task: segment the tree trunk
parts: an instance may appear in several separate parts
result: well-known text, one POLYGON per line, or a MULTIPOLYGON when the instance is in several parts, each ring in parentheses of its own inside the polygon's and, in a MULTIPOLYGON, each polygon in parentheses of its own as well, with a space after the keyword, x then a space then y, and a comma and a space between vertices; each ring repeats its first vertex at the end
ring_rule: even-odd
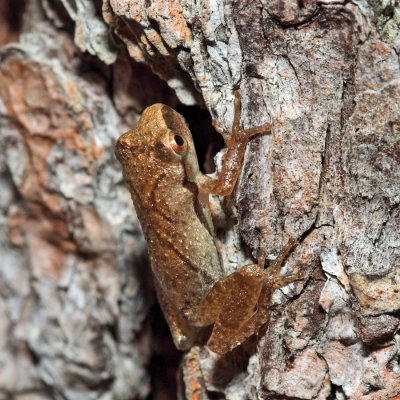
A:
MULTIPOLYGON (((112 147, 120 134, 134 126, 144 108, 159 101, 168 104, 185 115, 192 130, 204 171, 212 169, 212 156, 221 145, 206 112, 229 133, 233 118, 233 92, 240 89, 242 97, 242 127, 249 128, 271 123, 272 133, 253 138, 248 146, 236 192, 229 198, 212 198, 218 244, 227 274, 256 259, 263 248, 271 262, 292 236, 300 242, 284 263, 284 271, 304 274, 304 278, 273 293, 270 321, 244 344, 224 356, 217 356, 202 345, 195 346, 183 355, 177 376, 179 399, 400 399, 400 337, 396 334, 400 316, 400 5, 398 1, 264 0, 167 1, 111 0, 29 0, 26 5, 10 0, 2 5, 10 17, 1 22, 0 42, 10 42, 0 52, 0 143, 4 150, 0 155, 0 360, 0 399, 115 399, 176 398, 173 371, 177 355, 154 300, 144 241, 112 147)), ((216 158, 217 171, 221 166, 221 151, 216 158)))

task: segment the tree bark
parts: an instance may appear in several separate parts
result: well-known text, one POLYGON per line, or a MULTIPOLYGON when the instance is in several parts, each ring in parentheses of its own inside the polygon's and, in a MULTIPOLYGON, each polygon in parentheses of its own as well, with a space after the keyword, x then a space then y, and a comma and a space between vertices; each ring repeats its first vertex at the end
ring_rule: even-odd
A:
MULTIPOLYGON (((164 387, 159 373, 162 356, 172 365, 176 356, 168 332, 163 338, 161 316, 150 319, 154 300, 144 241, 112 147, 120 134, 134 126, 145 107, 160 101, 174 107, 187 116, 206 172, 210 167, 210 155, 219 141, 199 105, 229 133, 232 124, 234 90, 240 90, 242 97, 242 127, 249 128, 271 123, 272 133, 253 138, 247 148, 241 175, 234 194, 228 198, 212 198, 218 244, 227 274, 256 259, 263 248, 271 262, 292 236, 300 242, 282 267, 288 272, 303 272, 305 278, 273 293, 270 320, 263 329, 226 356, 218 356, 199 344, 183 354, 178 373, 179 399, 400 399, 399 335, 400 301, 400 5, 398 1, 264 0, 167 1, 111 0, 29 0, 25 6, 19 42, 10 42, 0 50, 0 142, 4 151, 0 153, 0 399, 126 399, 165 398, 174 378, 169 376, 164 387)), ((0 39, 4 42, 15 38, 15 24, 3 24, 0 39)), ((221 166, 221 151, 216 158, 217 171, 221 166)))

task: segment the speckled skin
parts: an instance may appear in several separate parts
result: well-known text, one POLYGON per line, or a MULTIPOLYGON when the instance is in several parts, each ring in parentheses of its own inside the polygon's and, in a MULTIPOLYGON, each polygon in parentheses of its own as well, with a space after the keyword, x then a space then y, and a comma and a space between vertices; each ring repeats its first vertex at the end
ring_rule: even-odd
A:
POLYGON ((270 299, 274 289, 300 278, 296 277, 282 277, 279 272, 281 263, 294 244, 290 243, 281 254, 279 261, 268 269, 268 276, 263 268, 264 256, 258 264, 244 266, 229 276, 225 276, 214 240, 214 233, 208 201, 208 192, 225 195, 231 193, 238 177, 246 143, 250 137, 269 130, 269 126, 244 131, 240 127, 240 98, 237 92, 235 99, 235 115, 232 134, 227 142, 227 149, 222 170, 218 178, 213 179, 200 172, 197 158, 191 134, 182 116, 166 105, 156 104, 146 109, 136 127, 119 138, 115 148, 116 154, 123 167, 123 175, 132 197, 148 246, 157 295, 171 330, 176 346, 180 349, 189 349, 196 337, 196 327, 214 324, 213 330, 207 344, 212 351, 223 354, 242 342, 268 320, 270 299))
POLYGON ((202 197, 194 184, 187 179, 187 175, 196 176, 200 171, 191 134, 182 116, 167 106, 160 104, 155 104, 145 110, 139 122, 135 128, 121 136, 118 142, 116 153, 123 166, 123 175, 130 192, 149 248, 152 270, 162 289, 181 312, 186 319, 194 321, 198 312, 199 302, 205 297, 216 281, 222 278, 224 274, 214 241, 213 228, 208 202, 208 195, 202 197), (169 153, 160 144, 170 131, 178 132, 188 143, 187 155, 183 158, 169 153))

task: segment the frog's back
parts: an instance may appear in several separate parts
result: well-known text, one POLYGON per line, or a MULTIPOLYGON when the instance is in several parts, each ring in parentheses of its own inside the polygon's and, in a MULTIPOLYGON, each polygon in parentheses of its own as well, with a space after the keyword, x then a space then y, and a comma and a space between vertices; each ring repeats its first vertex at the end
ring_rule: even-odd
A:
MULTIPOLYGON (((153 273, 158 280, 165 293, 188 320, 196 320, 197 310, 202 300, 217 281, 224 275, 216 248, 212 228, 207 222, 201 208, 194 205, 196 201, 190 192, 190 196, 183 196, 167 211, 176 211, 175 218, 171 218, 171 213, 161 214, 157 212, 151 212, 146 218, 146 223, 142 225, 149 245, 149 251, 153 273), (185 197, 189 202, 184 202, 185 197)), ((181 190, 180 194, 186 194, 181 190)))
POLYGON ((216 248, 207 197, 200 196, 195 185, 189 180, 199 169, 192 138, 183 117, 165 105, 157 104, 145 110, 137 126, 132 130, 121 136, 116 146, 116 153, 123 166, 124 177, 130 191, 148 246, 153 273, 165 293, 188 320, 196 320, 198 306, 217 280, 224 275, 216 248), (184 139, 187 148, 185 153, 179 146, 177 155, 169 150, 170 140, 176 139, 179 145, 183 144, 175 134, 184 139))

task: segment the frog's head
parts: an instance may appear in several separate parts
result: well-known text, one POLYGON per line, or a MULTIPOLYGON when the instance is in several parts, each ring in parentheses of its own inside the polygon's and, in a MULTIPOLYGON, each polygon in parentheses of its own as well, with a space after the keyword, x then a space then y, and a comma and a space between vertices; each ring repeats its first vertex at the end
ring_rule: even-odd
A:
POLYGON ((193 140, 189 129, 183 117, 167 105, 161 104, 154 104, 144 111, 136 127, 122 135, 118 140, 115 146, 115 153, 123 168, 125 180, 131 180, 136 187, 134 180, 148 180, 160 175, 169 176, 171 180, 180 180, 185 179, 192 180, 199 170, 193 140))

